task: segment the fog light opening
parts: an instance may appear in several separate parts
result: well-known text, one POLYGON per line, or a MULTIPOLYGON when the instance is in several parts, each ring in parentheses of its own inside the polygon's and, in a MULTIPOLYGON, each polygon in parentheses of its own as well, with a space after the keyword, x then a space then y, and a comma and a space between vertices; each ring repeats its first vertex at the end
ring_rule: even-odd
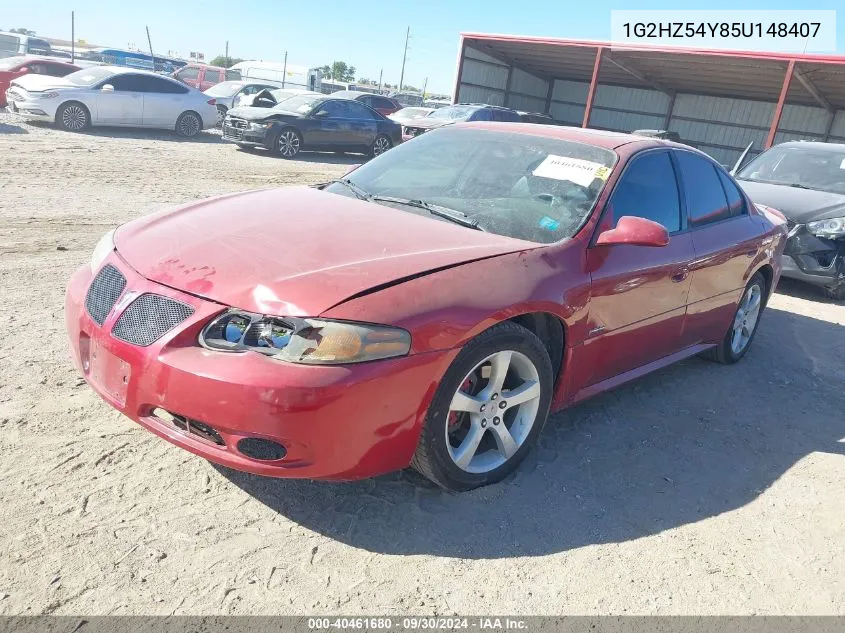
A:
POLYGON ((153 417, 170 425, 185 433, 193 435, 207 442, 220 446, 225 446, 225 442, 220 434, 211 426, 203 422, 173 413, 161 408, 154 408, 151 413, 153 417))
POLYGON ((237 448, 240 453, 249 458, 261 461, 274 461, 282 459, 286 456, 287 451, 285 447, 278 443, 264 438, 243 438, 237 442, 237 448))

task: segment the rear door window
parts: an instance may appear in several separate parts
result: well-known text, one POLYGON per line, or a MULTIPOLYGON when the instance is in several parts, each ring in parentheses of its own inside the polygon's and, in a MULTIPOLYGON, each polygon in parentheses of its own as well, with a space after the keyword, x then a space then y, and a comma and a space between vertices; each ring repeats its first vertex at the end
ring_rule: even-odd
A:
POLYGON ((739 189, 729 176, 724 172, 717 169, 718 174, 724 189, 727 199, 731 215, 733 217, 745 214, 747 212, 745 200, 739 189))
POLYGON ((144 80, 144 76, 133 74, 124 74, 122 75, 115 76, 105 82, 107 84, 111 84, 114 88, 115 91, 124 92, 145 92, 146 88, 144 80))

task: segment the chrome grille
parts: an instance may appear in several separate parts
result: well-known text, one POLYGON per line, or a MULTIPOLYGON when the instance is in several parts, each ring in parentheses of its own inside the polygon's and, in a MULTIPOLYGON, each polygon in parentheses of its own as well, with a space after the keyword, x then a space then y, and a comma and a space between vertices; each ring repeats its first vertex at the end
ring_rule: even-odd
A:
POLYGON ((113 266, 109 264, 101 269, 91 284, 86 295, 85 303, 87 312, 98 325, 103 325, 106 318, 125 288, 127 279, 113 266))
POLYGON ((240 129, 246 129, 248 126, 248 122, 244 119, 237 118, 231 117, 226 117, 226 123, 228 127, 240 129))
POLYGON ((146 293, 136 298, 121 315, 112 329, 112 333, 115 337, 138 346, 147 346, 156 341, 167 332, 190 316, 195 311, 192 307, 164 296, 146 293))

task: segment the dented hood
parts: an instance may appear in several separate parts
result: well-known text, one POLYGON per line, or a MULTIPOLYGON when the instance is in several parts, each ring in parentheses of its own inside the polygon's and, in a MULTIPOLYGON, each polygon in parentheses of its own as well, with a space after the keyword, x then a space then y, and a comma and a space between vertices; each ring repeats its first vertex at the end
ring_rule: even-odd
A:
POLYGON ((147 279, 233 307, 267 314, 297 316, 316 316, 352 296, 395 281, 473 260, 538 247, 534 243, 477 231, 394 208, 305 187, 294 187, 234 194, 191 203, 174 210, 140 218, 119 228, 115 236, 116 250, 125 261, 147 279))

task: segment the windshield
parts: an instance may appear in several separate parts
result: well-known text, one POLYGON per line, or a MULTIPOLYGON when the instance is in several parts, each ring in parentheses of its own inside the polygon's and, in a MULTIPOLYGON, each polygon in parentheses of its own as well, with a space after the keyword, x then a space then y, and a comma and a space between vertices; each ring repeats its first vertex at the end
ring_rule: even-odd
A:
POLYGON ((234 81, 226 81, 216 84, 204 92, 209 96, 218 97, 230 97, 236 94, 244 85, 242 82, 234 81))
MULTIPOLYGON (((347 179, 357 190, 357 195, 383 196, 436 205, 473 222, 484 231, 540 243, 551 243, 574 235, 587 219, 616 161, 616 155, 612 151, 580 143, 525 134, 448 127, 434 130, 389 151, 353 171, 347 179)), ((348 196, 356 195, 352 188, 340 182, 325 187, 327 191, 348 196)), ((427 209, 385 201, 385 205, 422 215, 429 215, 427 209)))
POLYGON ((845 193, 845 147, 841 148, 834 146, 822 148, 810 146, 793 146, 777 146, 758 156, 738 173, 737 178, 743 180, 795 186, 836 193, 845 193))
POLYGON ((310 111, 315 104, 315 102, 324 98, 320 95, 301 95, 294 96, 284 100, 272 109, 303 114, 310 111))
POLYGON ((16 57, 11 57, 0 59, 0 70, 7 70, 12 68, 22 63, 26 58, 22 56, 14 56, 16 57))
POLYGON ((466 120, 479 108, 470 106, 449 106, 432 111, 427 117, 431 118, 453 120, 466 120))
POLYGON ((410 107, 405 107, 395 113, 398 118, 411 119, 415 119, 425 117, 432 111, 428 108, 410 107))
POLYGON ((77 71, 64 77, 66 81, 79 86, 91 86, 116 74, 112 69, 94 67, 77 71))

